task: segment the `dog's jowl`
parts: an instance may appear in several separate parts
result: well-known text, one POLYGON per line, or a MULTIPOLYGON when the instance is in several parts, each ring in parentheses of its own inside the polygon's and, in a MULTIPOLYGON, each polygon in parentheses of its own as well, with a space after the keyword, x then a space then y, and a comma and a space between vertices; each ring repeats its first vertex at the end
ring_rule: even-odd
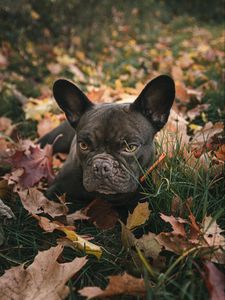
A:
POLYGON ((54 152, 69 152, 68 157, 66 161, 55 180, 46 193, 49 198, 66 193, 71 198, 81 200, 89 200, 95 197, 108 200, 115 205, 122 205, 137 198, 140 188, 139 179, 145 169, 150 166, 154 153, 154 136, 167 122, 169 114, 175 95, 174 81, 165 74, 150 81, 132 104, 106 104, 94 105, 79 88, 69 81, 62 79, 57 80, 53 87, 54 96, 61 109, 65 112, 67 120, 40 140, 41 145, 52 144, 58 135, 62 135, 54 144, 54 152))

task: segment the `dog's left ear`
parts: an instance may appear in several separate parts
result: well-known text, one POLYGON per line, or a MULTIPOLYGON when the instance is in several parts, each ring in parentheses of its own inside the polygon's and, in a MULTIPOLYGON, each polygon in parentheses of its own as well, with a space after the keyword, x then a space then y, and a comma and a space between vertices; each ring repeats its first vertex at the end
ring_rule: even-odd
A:
POLYGON ((166 75, 162 75, 157 77, 148 83, 142 91, 136 100, 131 104, 130 109, 133 110, 138 111, 146 117, 151 123, 157 132, 165 125, 168 119, 169 115, 175 96, 175 86, 174 82, 172 78, 166 75))

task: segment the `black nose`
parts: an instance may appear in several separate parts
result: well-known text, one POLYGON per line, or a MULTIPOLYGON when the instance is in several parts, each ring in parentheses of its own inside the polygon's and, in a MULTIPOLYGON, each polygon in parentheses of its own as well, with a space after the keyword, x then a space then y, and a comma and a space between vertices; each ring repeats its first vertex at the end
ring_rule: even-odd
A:
POLYGON ((113 167, 111 163, 107 161, 100 159, 97 160, 96 159, 93 165, 93 171, 95 175, 99 177, 103 176, 107 176, 111 174, 113 167))

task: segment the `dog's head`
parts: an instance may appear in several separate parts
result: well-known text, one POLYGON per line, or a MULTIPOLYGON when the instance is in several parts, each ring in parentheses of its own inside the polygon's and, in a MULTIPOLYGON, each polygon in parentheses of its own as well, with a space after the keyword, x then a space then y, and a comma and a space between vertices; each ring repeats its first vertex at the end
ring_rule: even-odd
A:
POLYGON ((60 108, 64 111, 69 122, 76 130, 76 144, 72 145, 72 151, 75 159, 78 160, 83 172, 83 185, 88 192, 94 192, 106 195, 120 194, 133 192, 137 189, 139 177, 143 174, 143 170, 150 165, 154 151, 153 140, 155 133, 163 127, 168 119, 169 113, 175 97, 175 92, 174 81, 168 76, 163 75, 154 79, 147 84, 138 97, 132 104, 108 104, 94 105, 81 90, 69 81, 62 79, 56 81, 53 87, 54 96, 60 108))

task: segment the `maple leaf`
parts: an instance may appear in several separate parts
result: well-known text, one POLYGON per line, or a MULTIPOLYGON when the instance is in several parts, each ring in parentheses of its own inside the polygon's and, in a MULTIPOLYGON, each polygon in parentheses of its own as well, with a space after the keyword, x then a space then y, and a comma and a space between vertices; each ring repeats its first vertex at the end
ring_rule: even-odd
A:
POLYGON ((143 202, 145 203, 138 203, 134 210, 132 214, 129 213, 127 221, 127 223, 126 227, 131 230, 139 226, 144 224, 148 219, 150 215, 150 211, 148 207, 149 206, 148 202, 143 202))
POLYGON ((100 289, 102 288, 96 287, 84 287, 83 289, 79 290, 79 293, 83 296, 87 297, 87 299, 98 298, 104 298, 119 295, 127 295, 144 297, 146 293, 145 283, 143 279, 137 278, 134 277, 126 273, 122 275, 110 276, 109 279, 109 283, 105 290, 100 289))
POLYGON ((13 166, 13 170, 19 169, 23 169, 23 172, 19 178, 18 183, 21 187, 25 188, 34 186, 37 183, 43 178, 47 178, 50 183, 54 178, 52 167, 52 146, 48 145, 42 150, 39 145, 35 145, 30 142, 26 144, 20 146, 20 149, 17 149, 13 155, 5 160, 5 161, 9 163, 13 166))
POLYGON ((215 220, 210 217, 206 217, 202 222, 201 226, 196 223, 194 216, 189 209, 189 220, 185 220, 181 218, 176 218, 172 216, 166 216, 161 213, 161 218, 165 221, 170 223, 172 227, 173 231, 171 232, 162 232, 155 237, 158 242, 168 250, 177 254, 182 255, 183 252, 187 250, 194 250, 198 251, 199 255, 211 261, 223 264, 225 261, 225 256, 222 249, 224 248, 225 244, 225 238, 221 235, 222 231, 217 224, 215 220), (185 223, 189 227, 187 228, 183 227, 185 223))
POLYGON ((118 213, 113 209, 111 204, 109 202, 102 200, 98 199, 94 199, 88 206, 82 210, 82 213, 87 216, 92 223, 98 228, 103 229, 109 229, 114 227, 118 220, 118 213))
POLYGON ((31 265, 26 268, 22 265, 8 269, 0 279, 0 300, 6 300, 10 299, 17 300, 23 299, 24 300, 42 300, 47 298, 53 300, 58 300, 66 298, 69 293, 69 289, 66 285, 66 282, 86 264, 87 260, 85 257, 80 258, 76 258, 71 262, 61 264, 56 261, 64 249, 60 245, 38 253, 31 265))
POLYGON ((30 188, 28 189, 23 191, 19 190, 17 191, 21 199, 21 201, 24 207, 29 213, 33 214, 37 214, 44 213, 48 214, 52 217, 63 215, 67 214, 68 210, 65 204, 61 202, 62 203, 53 202, 55 201, 50 201, 44 196, 42 192, 41 192, 35 188, 30 188))
POLYGON ((206 285, 210 294, 211 298, 211 300, 220 300, 225 299, 225 276, 222 272, 218 270, 214 264, 210 262, 209 262, 204 263, 204 264, 206 272, 204 276, 203 277, 206 283, 206 285))

